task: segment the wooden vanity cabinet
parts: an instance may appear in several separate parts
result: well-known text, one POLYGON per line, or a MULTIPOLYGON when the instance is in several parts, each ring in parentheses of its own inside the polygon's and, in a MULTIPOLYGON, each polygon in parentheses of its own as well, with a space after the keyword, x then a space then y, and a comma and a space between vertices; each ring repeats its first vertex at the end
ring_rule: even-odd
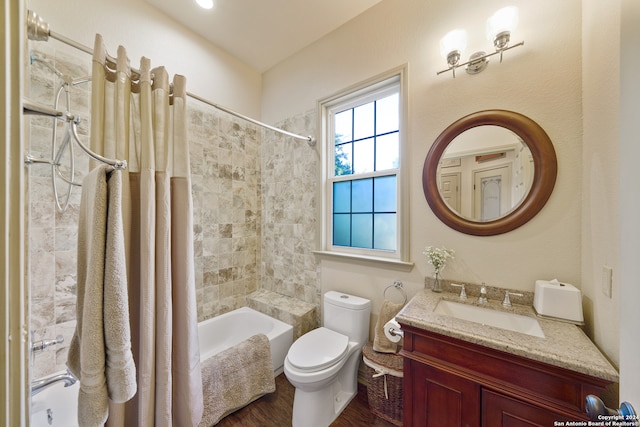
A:
POLYGON ((480 385, 459 375, 436 368, 426 364, 405 358, 404 371, 404 426, 433 426, 446 427, 477 426, 480 418, 480 403, 481 389, 480 385))
POLYGON ((523 357, 402 324, 404 335, 404 345, 400 353, 404 358, 404 426, 427 427, 442 427, 553 426, 555 421, 589 421, 584 408, 585 397, 589 394, 600 395, 611 382, 523 357))

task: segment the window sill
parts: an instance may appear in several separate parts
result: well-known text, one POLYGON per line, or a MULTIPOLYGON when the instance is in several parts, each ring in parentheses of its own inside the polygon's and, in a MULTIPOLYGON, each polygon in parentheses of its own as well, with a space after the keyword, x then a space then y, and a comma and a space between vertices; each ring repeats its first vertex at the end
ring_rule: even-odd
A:
POLYGON ((313 253, 321 258, 331 259, 346 262, 373 266, 381 268, 387 268, 402 271, 410 272, 413 268, 415 264, 412 262, 407 262, 394 259, 342 253, 326 251, 314 251, 313 253))

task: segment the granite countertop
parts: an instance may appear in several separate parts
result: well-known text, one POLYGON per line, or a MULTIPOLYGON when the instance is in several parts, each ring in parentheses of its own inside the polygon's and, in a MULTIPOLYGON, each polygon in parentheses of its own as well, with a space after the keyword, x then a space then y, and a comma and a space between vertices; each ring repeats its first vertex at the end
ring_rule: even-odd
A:
MULTIPOLYGON (((435 293, 428 289, 419 292, 396 316, 397 321, 407 325, 531 359, 599 378, 615 382, 619 382, 619 376, 617 371, 600 352, 595 345, 578 326, 566 322, 537 318, 546 338, 541 338, 455 318, 450 316, 437 314, 433 312, 440 299, 477 305, 477 298, 470 297, 463 301, 459 299, 457 294, 447 293, 435 293)), ((536 317, 534 310, 531 306, 513 304, 510 308, 502 307, 501 301, 491 300, 479 306, 536 317)))

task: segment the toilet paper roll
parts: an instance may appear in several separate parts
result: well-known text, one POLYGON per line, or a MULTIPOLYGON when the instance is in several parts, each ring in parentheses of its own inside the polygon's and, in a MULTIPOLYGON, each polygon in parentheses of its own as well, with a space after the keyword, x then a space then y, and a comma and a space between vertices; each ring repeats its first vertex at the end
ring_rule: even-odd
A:
POLYGON ((383 329, 385 335, 390 342, 396 343, 400 341, 402 337, 397 332, 401 330, 399 323, 394 318, 385 323, 383 329), (392 329, 397 333, 393 334, 391 332, 392 329))

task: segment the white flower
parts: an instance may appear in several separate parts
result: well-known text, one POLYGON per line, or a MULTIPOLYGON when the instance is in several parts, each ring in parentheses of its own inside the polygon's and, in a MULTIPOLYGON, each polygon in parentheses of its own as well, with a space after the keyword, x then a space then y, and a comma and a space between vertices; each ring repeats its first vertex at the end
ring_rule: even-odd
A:
POLYGON ((427 261, 434 267, 434 272, 437 274, 444 269, 448 258, 454 259, 454 255, 455 251, 451 249, 433 247, 428 245, 422 253, 427 257, 427 261))

